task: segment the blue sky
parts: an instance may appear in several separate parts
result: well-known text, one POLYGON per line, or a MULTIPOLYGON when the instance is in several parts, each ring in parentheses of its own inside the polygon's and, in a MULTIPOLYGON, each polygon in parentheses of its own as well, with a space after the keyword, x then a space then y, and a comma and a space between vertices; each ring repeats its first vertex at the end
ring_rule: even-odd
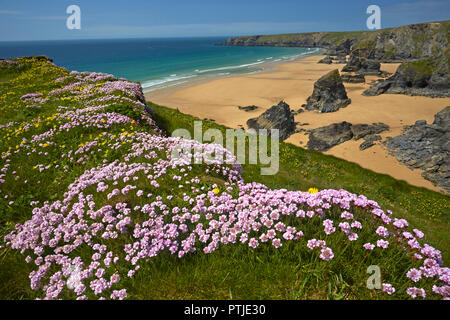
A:
POLYGON ((410 1, 398 0, 348 0, 344 1, 328 0, 189 0, 68 0, 0 0, 0 41, 21 40, 86 39, 101 38, 226 36, 321 31, 364 30, 366 26, 366 8, 373 3, 380 6, 382 14, 382 28, 414 23, 450 19, 450 0, 414 0, 410 1), (81 8, 81 30, 70 30, 66 28, 66 8, 74 3, 81 8))

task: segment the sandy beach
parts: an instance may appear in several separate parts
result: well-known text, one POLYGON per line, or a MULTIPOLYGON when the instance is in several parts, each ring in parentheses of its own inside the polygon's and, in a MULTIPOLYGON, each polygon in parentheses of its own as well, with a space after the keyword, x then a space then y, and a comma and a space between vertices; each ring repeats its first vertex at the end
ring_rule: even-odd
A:
MULTIPOLYGON (((244 127, 248 119, 258 116, 273 105, 282 100, 289 104, 292 110, 298 110, 313 91, 314 82, 325 73, 337 68, 341 70, 344 64, 317 64, 324 56, 316 55, 289 62, 279 64, 262 73, 224 78, 186 86, 172 87, 151 92, 145 95, 147 100, 165 106, 178 109, 182 112, 202 118, 214 119, 216 122, 232 128, 244 127), (237 106, 247 106, 256 105, 260 109, 250 112, 239 110, 237 106)), ((386 94, 374 97, 365 97, 361 93, 369 87, 369 83, 379 77, 366 75, 366 84, 345 84, 348 96, 353 100, 350 105, 336 112, 323 114, 306 111, 295 116, 295 120, 306 129, 313 129, 333 123, 345 121, 355 124, 381 122, 389 125, 390 130, 381 134, 383 138, 400 134, 404 125, 412 125, 418 120, 425 120, 430 124, 434 119, 434 115, 446 106, 450 105, 450 98, 433 98, 386 94)), ((382 145, 376 145, 363 151, 359 150, 360 141, 350 140, 329 150, 325 153, 354 162, 365 168, 381 173, 388 174, 397 179, 406 181, 411 184, 439 191, 431 182, 422 178, 420 170, 411 170, 392 157, 382 145)), ((288 138, 285 142, 304 147, 309 137, 303 133, 296 133, 288 138)), ((399 64, 382 64, 381 69, 394 74, 399 64)))

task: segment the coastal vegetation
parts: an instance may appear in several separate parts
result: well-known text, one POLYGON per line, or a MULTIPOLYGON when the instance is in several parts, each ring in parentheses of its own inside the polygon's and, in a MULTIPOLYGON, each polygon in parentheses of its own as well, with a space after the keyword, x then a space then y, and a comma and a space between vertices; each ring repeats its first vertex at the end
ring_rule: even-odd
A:
MULTIPOLYGON (((280 171, 274 176, 260 176, 261 164, 213 163, 191 164, 191 156, 204 157, 207 152, 221 152, 232 156, 219 145, 208 145, 169 136, 175 129, 183 128, 193 132, 195 117, 145 101, 140 85, 107 74, 71 72, 55 65, 46 57, 27 57, 0 61, 0 136, 2 140, 0 166, 0 297, 4 299, 100 299, 397 299, 420 298, 441 299, 449 296, 449 270, 444 263, 450 259, 449 243, 450 207, 449 197, 363 168, 353 163, 284 143, 280 143, 280 171), (378 291, 366 287, 367 267, 378 264, 382 274, 382 286, 378 291), (200 148, 194 154, 173 156, 173 151, 180 145, 200 148)), ((226 127, 204 120, 203 127, 225 131, 226 127)))

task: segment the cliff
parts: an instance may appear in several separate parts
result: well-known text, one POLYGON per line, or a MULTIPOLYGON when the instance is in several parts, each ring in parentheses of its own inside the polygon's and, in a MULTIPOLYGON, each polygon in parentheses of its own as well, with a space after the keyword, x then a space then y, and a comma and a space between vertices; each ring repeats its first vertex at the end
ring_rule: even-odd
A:
POLYGON ((362 94, 370 97, 385 93, 392 94, 405 94, 415 96, 419 95, 433 97, 450 97, 450 85, 449 62, 448 56, 442 55, 410 62, 405 62, 399 67, 394 75, 387 79, 384 79, 373 85, 362 94))
POLYGON ((370 58, 382 61, 400 61, 411 60, 429 57, 441 52, 447 52, 448 48, 450 25, 450 21, 442 21, 438 22, 423 23, 372 31, 338 32, 320 32, 271 35, 246 36, 227 39, 225 45, 230 46, 274 46, 297 47, 316 47, 328 49, 330 54, 346 53, 350 53, 352 49, 360 49, 362 48, 370 50, 370 58))
POLYGON ((353 45, 358 42, 359 39, 363 38, 366 32, 362 31, 357 31, 353 32, 317 32, 293 34, 267 35, 247 36, 226 39, 225 45, 230 46, 263 46, 286 47, 315 47, 328 49, 333 48, 348 53, 353 45))
POLYGON ((413 125, 406 128, 405 132, 401 135, 393 138, 389 138, 385 143, 389 151, 400 161, 412 169, 421 169, 425 171, 421 175, 447 191, 450 191, 450 107, 446 107, 435 115, 435 119, 433 123, 429 124, 424 120, 419 120, 413 125))

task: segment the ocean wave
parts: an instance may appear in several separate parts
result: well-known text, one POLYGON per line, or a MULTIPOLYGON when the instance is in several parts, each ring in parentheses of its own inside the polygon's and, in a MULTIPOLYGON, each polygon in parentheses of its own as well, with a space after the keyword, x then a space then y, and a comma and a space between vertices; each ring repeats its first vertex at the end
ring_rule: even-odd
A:
POLYGON ((239 65, 222 67, 209 69, 201 70, 194 70, 198 73, 204 73, 218 71, 234 69, 238 69, 247 67, 257 65, 264 63, 264 61, 257 61, 257 62, 239 65))
POLYGON ((177 81, 190 78, 197 77, 197 75, 193 74, 192 75, 188 75, 180 76, 173 75, 159 79, 150 80, 142 82, 141 84, 142 88, 146 89, 149 88, 156 86, 160 86, 165 84, 169 82, 177 81))
POLYGON ((224 76, 230 75, 233 70, 244 69, 248 71, 246 72, 243 70, 242 74, 253 74, 261 72, 264 68, 256 70, 247 67, 251 67, 267 63, 286 61, 292 61, 302 56, 314 54, 320 50, 319 48, 307 48, 308 51, 290 55, 286 55, 274 58, 273 56, 259 59, 255 62, 238 65, 225 66, 221 67, 206 69, 197 69, 193 71, 194 73, 183 74, 179 75, 175 73, 156 79, 143 81, 141 85, 146 92, 180 84, 189 81, 185 79, 190 79, 196 77, 203 77, 211 75, 224 76))

